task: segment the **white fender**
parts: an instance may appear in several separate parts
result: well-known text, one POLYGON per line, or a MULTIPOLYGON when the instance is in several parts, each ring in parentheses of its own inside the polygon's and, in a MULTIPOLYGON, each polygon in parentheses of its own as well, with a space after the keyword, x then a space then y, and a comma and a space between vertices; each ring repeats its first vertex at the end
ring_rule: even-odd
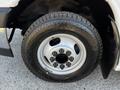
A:
MULTIPOLYGON (((106 0, 110 6, 113 12, 115 19, 115 23, 117 27, 119 35, 120 35, 120 0, 106 0)), ((116 61, 114 68, 115 71, 120 71, 120 55, 118 61, 116 61)), ((120 46, 119 45, 119 47, 120 47, 120 46)), ((119 50, 119 52, 120 52, 120 51, 119 50)), ((119 53, 118 52, 118 54, 119 54, 119 53)))
POLYGON ((7 7, 13 7, 17 6, 20 0, 0 0, 0 7, 4 7, 2 8, 7 7))

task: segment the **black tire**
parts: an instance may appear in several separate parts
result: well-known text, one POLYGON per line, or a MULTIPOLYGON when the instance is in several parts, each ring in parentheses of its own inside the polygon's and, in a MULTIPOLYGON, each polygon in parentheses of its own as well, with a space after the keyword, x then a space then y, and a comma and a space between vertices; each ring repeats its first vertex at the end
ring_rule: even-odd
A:
POLYGON ((102 42, 100 36, 97 31, 94 27, 89 21, 82 17, 76 14, 68 12, 53 12, 55 13, 50 13, 42 17, 37 20, 30 26, 25 35, 23 39, 22 46, 22 56, 26 66, 28 67, 30 71, 40 78, 41 78, 48 81, 62 81, 66 82, 71 81, 75 81, 83 78, 89 75, 95 68, 98 62, 101 58, 102 54, 102 42), (37 52, 38 47, 43 40, 47 37, 54 34, 58 34, 59 33, 64 33, 72 35, 80 39, 84 44, 86 48, 87 52, 87 57, 85 62, 81 68, 77 71, 71 74, 65 76, 55 75, 45 70, 44 70, 38 62, 37 56, 36 52, 37 52), (45 73, 47 72, 47 74, 45 73))

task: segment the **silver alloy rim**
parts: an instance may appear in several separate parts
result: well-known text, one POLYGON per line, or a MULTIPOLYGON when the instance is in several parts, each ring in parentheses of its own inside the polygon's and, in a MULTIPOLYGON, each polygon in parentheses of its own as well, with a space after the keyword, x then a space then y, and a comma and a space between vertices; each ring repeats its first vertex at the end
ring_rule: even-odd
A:
POLYGON ((51 36, 50 36, 45 39, 39 46, 38 48, 37 55, 38 61, 42 68, 46 70, 48 74, 49 73, 50 73, 58 75, 65 75, 70 74, 75 72, 81 68, 85 62, 87 53, 86 50, 85 46, 84 45, 81 40, 80 40, 74 36, 73 35, 65 34, 56 34, 51 36))

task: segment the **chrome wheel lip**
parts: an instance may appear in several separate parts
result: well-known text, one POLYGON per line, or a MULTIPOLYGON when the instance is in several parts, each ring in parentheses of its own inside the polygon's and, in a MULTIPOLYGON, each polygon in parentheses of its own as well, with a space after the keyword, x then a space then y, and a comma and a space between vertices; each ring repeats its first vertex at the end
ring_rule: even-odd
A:
MULTIPOLYGON (((56 35, 52 35, 48 37, 40 44, 38 48, 37 55, 38 61, 42 68, 46 70, 47 73, 51 73, 57 75, 67 75, 75 72, 81 68, 85 62, 86 61, 87 53, 86 49, 84 45, 81 40, 80 40, 76 37, 72 35, 68 34, 54 34, 56 35), (64 69, 54 67, 53 65, 54 64, 49 61, 49 60, 52 55, 53 58, 52 52, 55 51, 58 53, 59 53, 59 51, 61 48, 64 49, 64 52, 70 51, 72 52, 70 56, 71 56, 75 59, 72 63, 71 67, 66 67, 66 65, 64 69), (53 38, 60 38, 62 43, 61 45, 61 43, 55 46, 51 47, 48 45, 50 41, 53 38), (73 46, 71 46, 75 44, 77 44, 80 50, 80 53, 77 55, 75 51, 74 49, 73 51, 73 46), (45 55, 48 59, 48 60, 47 62, 44 57, 45 55)), ((60 65, 57 67, 60 67, 61 63, 60 65)), ((63 65, 66 64, 65 62, 63 65)))

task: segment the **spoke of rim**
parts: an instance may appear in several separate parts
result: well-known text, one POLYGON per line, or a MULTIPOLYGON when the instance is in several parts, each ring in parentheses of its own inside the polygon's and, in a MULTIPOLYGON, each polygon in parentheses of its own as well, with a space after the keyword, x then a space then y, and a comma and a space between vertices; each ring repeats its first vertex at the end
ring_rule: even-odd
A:
POLYGON ((77 43, 71 39, 70 39, 66 37, 60 37, 61 41, 59 45, 60 45, 66 46, 67 43, 67 47, 70 46, 68 47, 74 50, 74 45, 77 43))
POLYGON ((49 62, 52 66, 52 62, 50 61, 50 57, 48 57, 46 56, 49 56, 49 52, 52 48, 54 46, 50 46, 49 41, 46 46, 44 48, 44 57, 45 55, 47 59, 48 62, 49 60, 49 62))
POLYGON ((45 60, 50 64, 52 65, 51 61, 45 56, 44 55, 45 60))

